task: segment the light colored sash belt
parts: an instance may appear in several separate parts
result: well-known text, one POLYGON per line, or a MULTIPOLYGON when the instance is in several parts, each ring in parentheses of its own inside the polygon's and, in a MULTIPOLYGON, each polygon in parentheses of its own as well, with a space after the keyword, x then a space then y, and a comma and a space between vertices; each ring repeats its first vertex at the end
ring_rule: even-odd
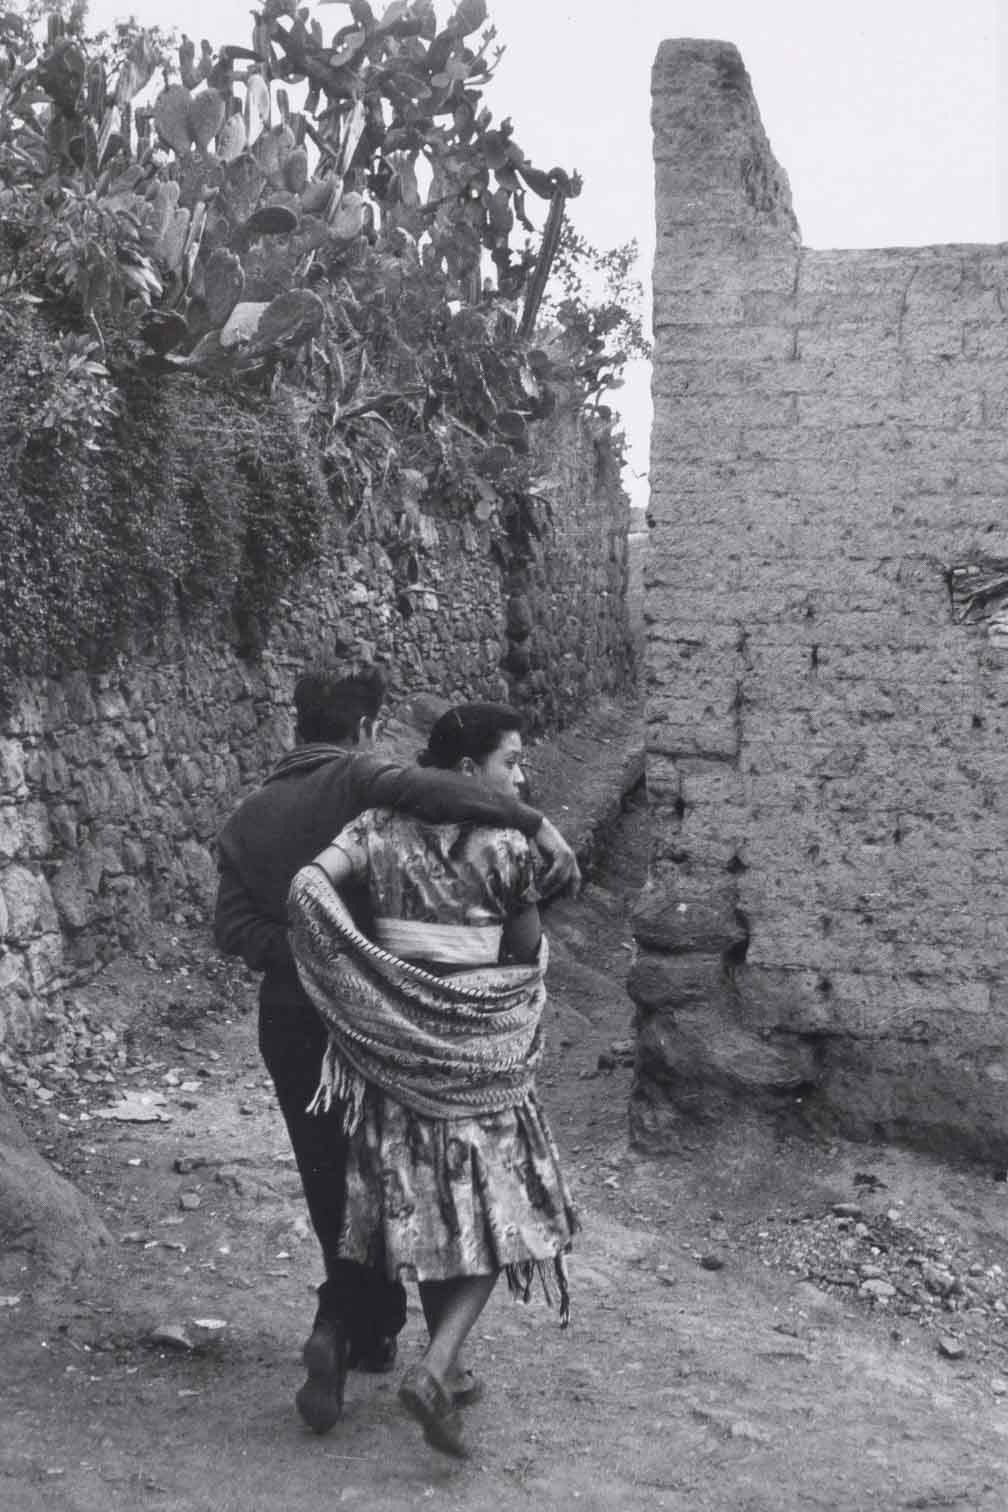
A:
POLYGON ((481 926, 445 925, 386 917, 379 917, 374 920, 377 943, 402 960, 419 959, 442 964, 461 965, 481 965, 498 962, 503 926, 493 924, 481 926))

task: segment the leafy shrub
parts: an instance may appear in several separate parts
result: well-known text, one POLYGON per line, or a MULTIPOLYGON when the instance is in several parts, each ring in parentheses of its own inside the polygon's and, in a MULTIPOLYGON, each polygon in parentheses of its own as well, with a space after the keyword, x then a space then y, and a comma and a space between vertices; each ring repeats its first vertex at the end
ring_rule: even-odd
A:
MULTIPOLYGON (((121 400, 97 451, 28 445, 17 418, 0 429, 0 661, 8 677, 75 666, 100 667, 129 640, 158 639, 165 625, 178 619, 224 627, 249 652, 261 644, 271 612, 289 579, 316 559, 331 503, 315 446, 286 394, 234 393, 225 385, 197 380, 181 389, 138 374, 121 400)), ((37 354, 48 341, 44 317, 32 311, 7 338, 0 380, 0 414, 16 417, 32 413, 37 354)))

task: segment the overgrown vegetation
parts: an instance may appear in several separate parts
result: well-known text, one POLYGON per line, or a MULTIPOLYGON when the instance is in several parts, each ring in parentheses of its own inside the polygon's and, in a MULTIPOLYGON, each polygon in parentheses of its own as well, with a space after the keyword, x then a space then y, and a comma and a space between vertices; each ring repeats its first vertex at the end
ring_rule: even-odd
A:
POLYGON ((266 0, 247 45, 196 46, 129 25, 88 40, 79 8, 50 19, 44 38, 29 14, 0 13, 0 339, 7 353, 0 386, 7 427, 0 547, 0 661, 12 672, 96 659, 172 602, 185 614, 227 605, 244 646, 254 647, 289 576, 308 562, 333 514, 345 530, 377 533, 409 575, 421 500, 496 523, 514 551, 543 528, 549 510, 530 461, 529 428, 562 401, 592 410, 645 340, 633 307, 632 248, 601 255, 569 231, 560 237, 560 294, 548 302, 548 334, 526 341, 543 280, 529 198, 550 203, 552 225, 580 185, 575 175, 535 168, 518 147, 510 121, 495 124, 481 96, 502 55, 483 0, 462 0, 442 27, 429 0, 394 0, 378 16, 365 0, 349 0, 350 19, 333 32, 293 0, 266 0), (159 456, 157 426, 181 411, 204 420, 189 458, 159 456), (601 301, 590 291, 596 274, 606 283, 601 301))
POLYGON ((604 395, 622 386, 621 375, 628 361, 650 358, 651 347, 643 323, 644 291, 635 271, 640 251, 635 240, 601 252, 565 220, 552 269, 553 285, 544 310, 563 332, 571 364, 585 396, 608 418, 609 410, 600 404, 604 395))

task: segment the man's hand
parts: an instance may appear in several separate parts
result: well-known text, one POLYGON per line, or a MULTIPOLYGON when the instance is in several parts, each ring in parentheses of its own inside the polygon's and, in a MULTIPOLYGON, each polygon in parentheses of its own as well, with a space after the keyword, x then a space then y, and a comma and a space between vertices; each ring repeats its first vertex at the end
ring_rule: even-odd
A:
POLYGON ((544 898, 563 891, 572 897, 577 897, 581 887, 581 874, 574 852, 563 836, 548 818, 544 817, 534 837, 535 844, 551 862, 546 874, 538 881, 539 891, 544 898))

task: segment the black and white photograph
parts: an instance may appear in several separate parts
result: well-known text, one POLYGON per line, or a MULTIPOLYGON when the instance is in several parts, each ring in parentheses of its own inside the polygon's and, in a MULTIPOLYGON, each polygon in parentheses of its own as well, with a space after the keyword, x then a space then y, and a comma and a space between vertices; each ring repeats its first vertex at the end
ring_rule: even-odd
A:
POLYGON ((1008 4, 1003 0, 626 0, 254 0, 0 0, 0 1510, 26 1512, 1001 1512, 1008 1506, 1008 4))

